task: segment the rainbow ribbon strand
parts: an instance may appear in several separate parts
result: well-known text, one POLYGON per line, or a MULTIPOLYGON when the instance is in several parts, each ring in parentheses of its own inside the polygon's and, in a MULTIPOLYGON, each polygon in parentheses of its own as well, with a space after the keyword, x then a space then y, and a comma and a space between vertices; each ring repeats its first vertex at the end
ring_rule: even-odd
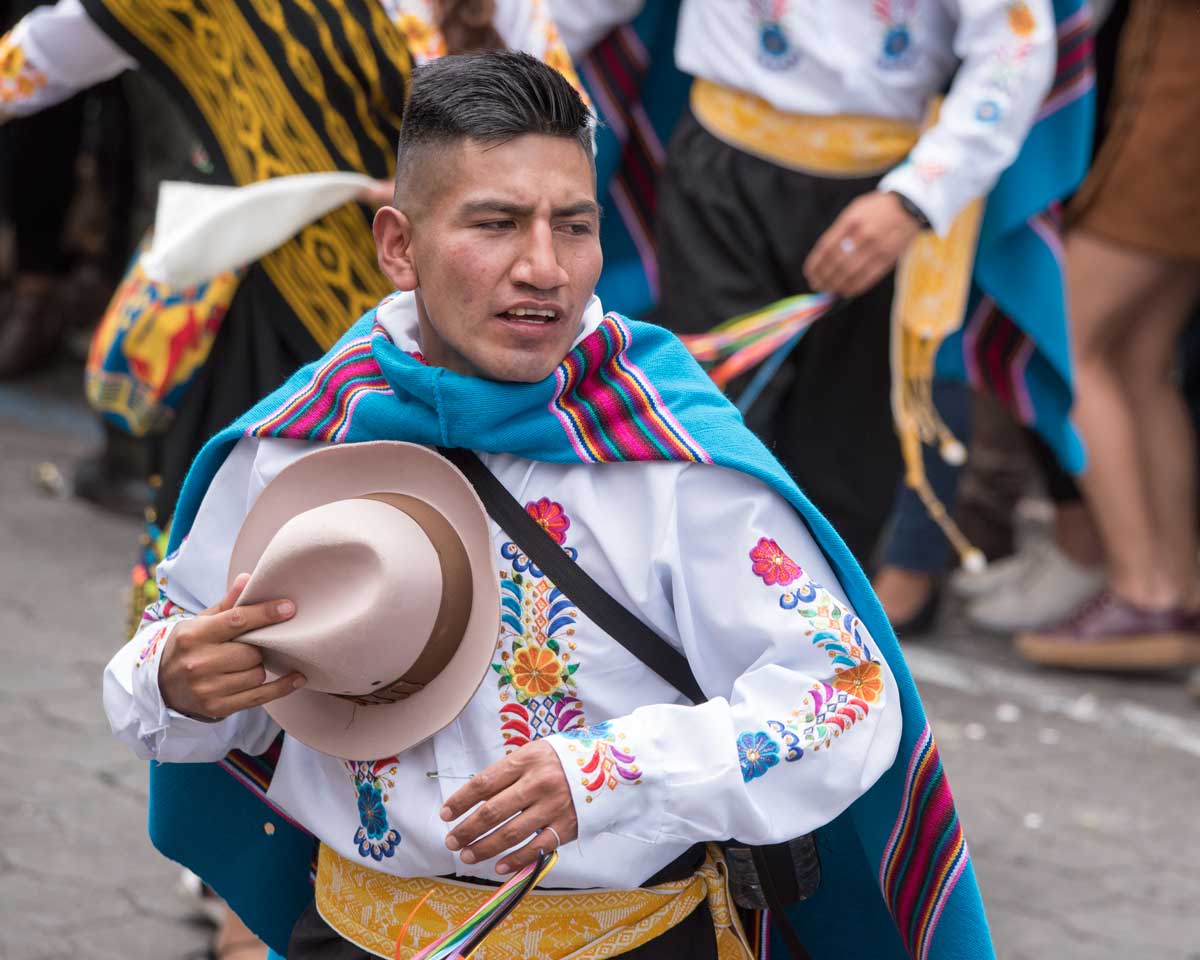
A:
MULTIPOLYGON (((537 886, 557 862, 558 854, 553 852, 541 854, 536 862, 530 864, 517 873, 465 921, 413 956, 411 960, 467 960, 486 938, 511 912, 527 894, 537 886)), ((401 945, 397 943, 397 960, 401 958, 401 945)))
POLYGON ((706 333, 681 337, 689 350, 722 390, 734 379, 782 351, 781 361, 812 323, 829 312, 839 300, 834 294, 815 293, 791 296, 772 303, 758 310, 729 319, 706 333))

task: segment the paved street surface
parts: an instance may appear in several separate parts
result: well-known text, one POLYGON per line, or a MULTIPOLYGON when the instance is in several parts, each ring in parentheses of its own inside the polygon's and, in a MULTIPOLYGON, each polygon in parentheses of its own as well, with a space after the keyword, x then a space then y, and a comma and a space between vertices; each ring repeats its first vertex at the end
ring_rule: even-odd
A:
MULTIPOLYGON (((194 924, 195 903, 178 890, 179 869, 155 854, 145 837, 146 769, 110 737, 100 706, 99 677, 110 652, 123 638, 125 590, 138 524, 50 494, 35 483, 40 463, 67 467, 97 440, 80 398, 77 372, 65 365, 30 381, 0 385, 0 866, 0 959, 9 960, 181 960, 206 945, 206 932, 194 924)), ((1010 655, 1006 638, 972 634, 952 608, 937 635, 906 645, 959 803, 1002 960, 1065 960, 1152 956, 1159 960, 1200 960, 1200 710, 1183 695, 1182 678, 1139 680, 1063 676, 1029 670, 1010 655)), ((861 960, 849 946, 846 960, 861 960)))

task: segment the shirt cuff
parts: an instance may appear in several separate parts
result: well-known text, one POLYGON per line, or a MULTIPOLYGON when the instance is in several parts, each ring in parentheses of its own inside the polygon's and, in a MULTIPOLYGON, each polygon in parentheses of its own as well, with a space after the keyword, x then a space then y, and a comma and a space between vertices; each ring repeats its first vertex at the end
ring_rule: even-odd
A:
POLYGON ((601 834, 613 831, 621 816, 625 800, 646 789, 634 747, 616 721, 607 721, 589 726, 556 734, 545 738, 557 754, 570 788, 577 819, 579 839, 584 842, 601 834))
POLYGON ((161 659, 174 628, 189 617, 179 616, 162 622, 156 626, 135 660, 131 685, 135 710, 139 720, 139 740, 153 759, 157 757, 169 732, 187 733, 211 728, 211 724, 182 714, 169 707, 163 699, 158 680, 161 659))
POLYGON ((878 186, 878 190, 885 193, 894 192, 904 196, 920 209, 928 220, 932 229, 941 237, 946 236, 959 209, 935 183, 928 182, 911 160, 907 160, 883 177, 878 186))

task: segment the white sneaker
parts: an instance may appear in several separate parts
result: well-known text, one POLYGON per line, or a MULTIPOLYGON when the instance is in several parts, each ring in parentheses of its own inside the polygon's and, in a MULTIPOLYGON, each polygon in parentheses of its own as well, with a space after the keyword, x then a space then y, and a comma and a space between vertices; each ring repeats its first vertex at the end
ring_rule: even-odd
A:
POLYGON ((986 596, 979 597, 968 605, 967 614, 971 621, 988 630, 1007 633, 1033 629, 1062 620, 1103 587, 1105 576, 1103 568, 1088 568, 1075 563, 1050 540, 1044 540, 1036 551, 1030 550, 1030 559, 1015 579, 1003 582, 998 589, 986 596))
POLYGON ((963 599, 970 600, 989 596, 1021 580, 1029 567, 1038 563, 1040 559, 1039 555, 1046 551, 1046 541, 1038 539, 1014 553, 987 565, 982 571, 973 572, 962 566, 955 570, 948 581, 954 594, 963 599))

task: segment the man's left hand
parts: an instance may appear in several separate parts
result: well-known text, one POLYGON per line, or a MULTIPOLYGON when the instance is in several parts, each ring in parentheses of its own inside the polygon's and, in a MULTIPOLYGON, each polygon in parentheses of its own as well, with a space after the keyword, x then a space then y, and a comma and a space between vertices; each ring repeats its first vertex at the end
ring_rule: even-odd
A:
POLYGON ((857 296, 872 288, 890 271, 921 228, 916 219, 904 209, 896 195, 874 191, 852 201, 820 238, 804 264, 804 275, 813 291, 834 293, 844 297, 857 296))
POLYGON ((442 820, 453 821, 478 804, 477 808, 447 836, 446 847, 459 852, 464 863, 476 863, 490 859, 540 831, 545 831, 504 858, 495 868, 500 875, 514 872, 537 860, 539 848, 548 853, 560 843, 569 843, 578 836, 578 823, 569 786, 556 752, 545 742, 533 741, 472 777, 470 782, 450 796, 441 812, 442 820))

